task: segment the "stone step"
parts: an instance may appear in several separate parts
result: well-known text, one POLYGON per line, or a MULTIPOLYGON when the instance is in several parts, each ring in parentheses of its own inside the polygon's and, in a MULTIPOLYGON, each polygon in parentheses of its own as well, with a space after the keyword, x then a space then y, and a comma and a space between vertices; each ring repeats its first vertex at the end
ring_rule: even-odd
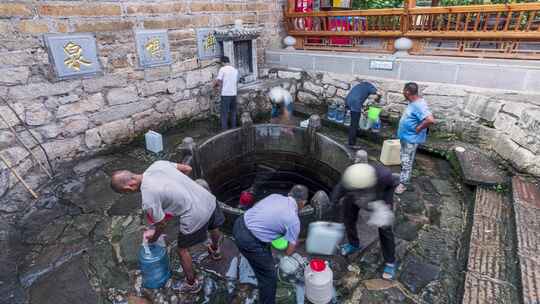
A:
POLYGON ((517 291, 513 280, 515 271, 512 266, 513 256, 513 237, 511 229, 511 202, 507 196, 485 187, 479 186, 476 191, 476 195, 467 266, 464 289, 463 304, 498 303, 517 303, 517 291))
POLYGON ((465 183, 471 185, 504 185, 508 183, 505 171, 500 168, 498 164, 478 148, 472 145, 463 143, 458 143, 453 149, 455 154, 465 183))
POLYGON ((540 187, 538 184, 519 176, 515 176, 512 181, 514 209, 517 237, 518 255, 520 263, 523 303, 526 304, 536 304, 540 303, 540 187))

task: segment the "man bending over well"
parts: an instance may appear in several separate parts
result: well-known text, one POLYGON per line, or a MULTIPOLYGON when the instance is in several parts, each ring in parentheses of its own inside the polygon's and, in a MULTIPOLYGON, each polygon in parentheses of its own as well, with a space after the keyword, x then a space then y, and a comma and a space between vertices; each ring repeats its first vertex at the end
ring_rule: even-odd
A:
POLYGON ((142 192, 142 207, 146 213, 148 221, 155 227, 154 233, 145 233, 150 243, 155 242, 163 232, 167 222, 175 216, 179 218, 178 247, 178 253, 186 278, 180 287, 180 292, 198 293, 202 286, 201 282, 196 278, 193 270, 192 259, 188 249, 192 246, 207 241, 207 231, 210 232, 211 243, 208 247, 210 257, 216 260, 221 258, 219 244, 221 237, 219 229, 224 223, 224 217, 215 196, 187 176, 192 170, 191 166, 164 161, 156 161, 142 174, 136 174, 126 170, 113 172, 111 183, 112 188, 119 193, 136 192, 142 192))

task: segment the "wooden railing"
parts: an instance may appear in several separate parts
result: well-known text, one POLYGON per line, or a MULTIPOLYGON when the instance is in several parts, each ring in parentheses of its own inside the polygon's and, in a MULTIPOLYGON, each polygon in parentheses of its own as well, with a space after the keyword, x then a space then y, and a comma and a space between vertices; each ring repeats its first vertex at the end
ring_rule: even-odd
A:
POLYGON ((540 3, 525 3, 521 4, 464 6, 425 8, 412 8, 408 10, 406 16, 408 25, 403 34, 409 37, 429 37, 495 39, 510 39, 514 38, 523 39, 540 39, 540 3))
POLYGON ((399 36, 402 32, 402 20, 404 13, 404 9, 379 9, 375 10, 353 11, 335 11, 308 13, 286 13, 285 17, 289 34, 293 36, 395 36, 399 36))
MULTIPOLYGON (((412 52, 417 54, 428 53, 432 55, 440 51, 436 48, 430 48, 434 41, 448 40, 452 46, 443 50, 444 55, 454 54, 460 56, 478 56, 495 57, 518 58, 520 53, 525 54, 522 58, 533 59, 540 59, 540 3, 522 3, 516 4, 462 6, 446 7, 408 7, 397 9, 358 10, 346 11, 332 11, 301 13, 289 11, 285 12, 285 21, 289 35, 296 37, 298 41, 297 48, 313 49, 362 50, 366 44, 367 39, 376 38, 381 42, 378 47, 366 49, 381 51, 392 51, 391 40, 398 37, 409 37, 415 41, 415 46, 412 52), (483 45, 481 52, 473 49, 479 45, 483 45), (483 46, 490 41, 494 42, 487 49, 483 46), (533 49, 522 49, 530 47, 533 49)), ((446 45, 438 41, 436 45, 446 45)))

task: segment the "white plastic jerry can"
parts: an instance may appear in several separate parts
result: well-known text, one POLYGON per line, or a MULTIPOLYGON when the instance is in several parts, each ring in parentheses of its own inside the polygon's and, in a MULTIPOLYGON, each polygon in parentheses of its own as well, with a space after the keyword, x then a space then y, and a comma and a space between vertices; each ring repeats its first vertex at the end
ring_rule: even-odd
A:
POLYGON ((305 286, 305 296, 312 304, 327 304, 332 300, 334 291, 333 282, 333 273, 326 261, 319 259, 313 259, 310 263, 308 267, 306 267, 304 272, 305 286))
POLYGON ((401 147, 399 138, 394 140, 385 140, 381 151, 380 161, 385 165, 399 165, 400 163, 400 149, 401 147))
POLYGON ((145 134, 145 137, 146 149, 154 153, 159 153, 164 150, 163 149, 163 141, 162 136, 161 134, 151 130, 145 134))
POLYGON ((310 224, 308 228, 308 236, 306 242, 306 248, 307 252, 311 254, 326 255, 331 255, 335 253, 336 249, 343 238, 345 231, 345 227, 343 224, 330 222, 318 221, 310 224))

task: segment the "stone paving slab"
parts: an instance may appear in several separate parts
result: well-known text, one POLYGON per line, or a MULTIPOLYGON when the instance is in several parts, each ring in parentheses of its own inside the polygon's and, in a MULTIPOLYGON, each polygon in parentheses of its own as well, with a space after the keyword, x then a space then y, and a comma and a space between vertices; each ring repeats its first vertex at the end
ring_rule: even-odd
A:
POLYGON ((511 213, 511 204, 504 194, 479 186, 476 191, 476 195, 467 267, 464 290, 463 304, 484 303, 514 303, 517 296, 515 288, 512 282, 512 271, 508 267, 511 257, 508 252, 512 249, 511 233, 509 224, 511 213))
POLYGON ((498 167, 498 164, 482 152, 479 148, 466 144, 458 144, 453 149, 460 167, 464 182, 470 185, 502 185, 507 183, 506 173, 498 167))
POLYGON ((45 277, 34 284, 30 290, 30 303, 37 304, 72 304, 76 303, 85 304, 93 304, 98 303, 98 296, 91 286, 89 280, 85 271, 86 267, 82 258, 78 258, 64 265, 56 271, 45 277))
POLYGON ((540 207, 540 186, 519 176, 517 176, 512 179, 513 196, 517 235, 518 251, 518 255, 520 262, 520 267, 524 304, 536 304, 540 303, 540 207))

